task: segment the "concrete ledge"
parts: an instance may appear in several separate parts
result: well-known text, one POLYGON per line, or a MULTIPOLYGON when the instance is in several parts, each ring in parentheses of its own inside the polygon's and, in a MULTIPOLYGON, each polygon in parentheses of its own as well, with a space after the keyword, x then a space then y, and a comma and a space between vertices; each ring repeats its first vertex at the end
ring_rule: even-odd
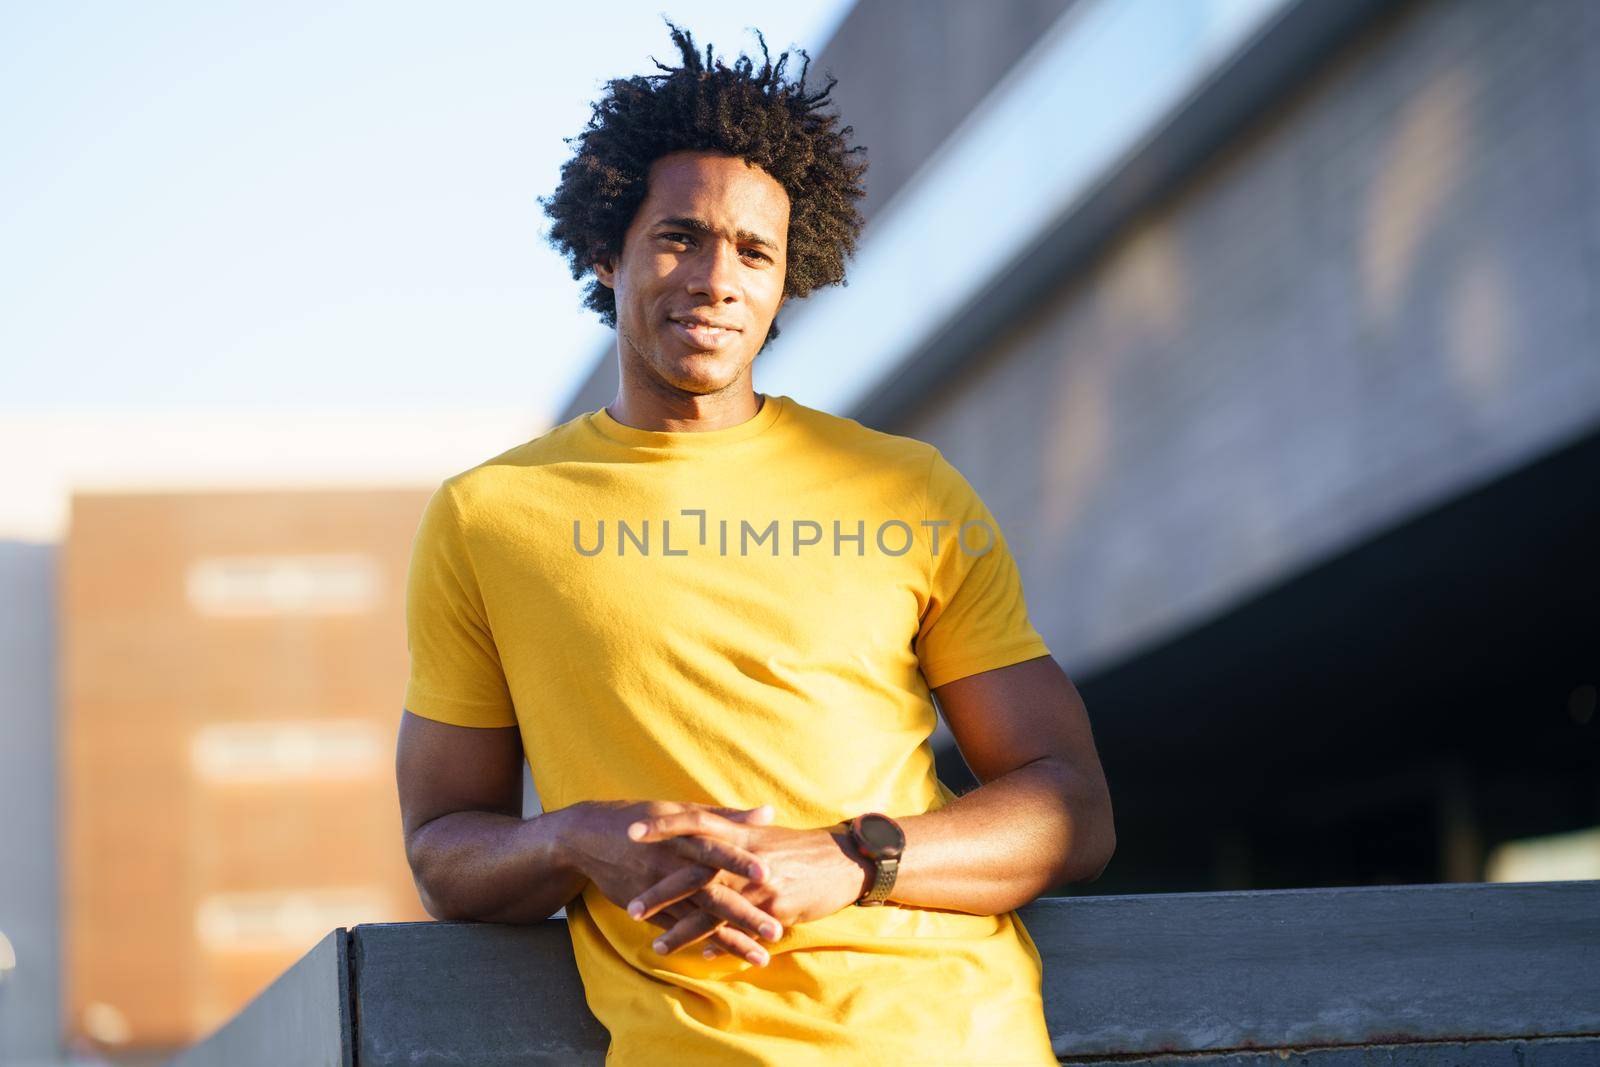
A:
MULTIPOLYGON (((1600 1062, 1600 1001, 1592 990, 1600 965, 1600 881, 1396 886, 1045 899, 1023 908, 1023 917, 1045 960, 1046 1012, 1057 1055, 1065 1062, 1260 1067, 1289 1063, 1326 1067, 1385 1064, 1557 1065, 1600 1062)), ((176 1061, 186 1067, 216 1064, 479 1065, 603 1063, 608 1036, 588 1012, 563 923, 554 920, 523 927, 465 923, 372 924, 349 930, 346 985, 335 954, 345 931, 334 932, 224 1029, 176 1061)))
POLYGON ((1045 958, 1047 1016, 1058 1057, 1449 1040, 1600 1034, 1600 999, 1591 992, 1600 967, 1600 881, 1514 884, 1463 884, 1114 896, 1047 901, 1024 916, 1045 958))
POLYGON ((588 1010, 563 918, 531 926, 460 923, 414 923, 359 925, 352 930, 356 974, 357 1064, 390 1064, 557 1065, 603 1063, 610 1036, 588 1010))
POLYGON ((1424 1042, 1388 1045, 1365 1045, 1303 1049, 1280 1049, 1241 1053, 1170 1054, 1153 1057, 1082 1060, 1075 1058, 1061 1061, 1074 1067, 1591 1067, 1600 1061, 1600 1036, 1502 1041, 1464 1042, 1424 1042))

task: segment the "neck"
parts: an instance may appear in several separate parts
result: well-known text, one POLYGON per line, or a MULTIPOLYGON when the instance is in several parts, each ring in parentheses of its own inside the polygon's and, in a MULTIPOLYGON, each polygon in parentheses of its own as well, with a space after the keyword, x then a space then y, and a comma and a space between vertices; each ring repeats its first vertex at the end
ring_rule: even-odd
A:
POLYGON ((750 375, 746 373, 722 390, 704 394, 696 394, 658 382, 655 388, 624 380, 616 398, 607 408, 608 414, 619 423, 643 430, 671 432, 690 432, 716 430, 740 424, 754 417, 762 408, 766 397, 755 393, 750 375))

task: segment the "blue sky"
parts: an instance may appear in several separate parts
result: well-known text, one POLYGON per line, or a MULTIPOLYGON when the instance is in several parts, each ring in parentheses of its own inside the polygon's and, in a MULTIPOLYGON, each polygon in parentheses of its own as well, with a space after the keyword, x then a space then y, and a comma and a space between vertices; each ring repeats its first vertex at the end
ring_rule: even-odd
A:
POLYGON ((551 416, 610 335, 580 304, 580 287, 542 236, 547 223, 535 198, 554 189, 569 137, 581 129, 606 78, 654 71, 648 56, 675 63, 663 13, 727 55, 760 50, 750 26, 760 27, 774 53, 797 44, 818 55, 851 1, 612 3, 603 4, 221 3, 9 3, 0 14, 0 161, 0 415, 205 409, 397 411, 512 406, 551 416))

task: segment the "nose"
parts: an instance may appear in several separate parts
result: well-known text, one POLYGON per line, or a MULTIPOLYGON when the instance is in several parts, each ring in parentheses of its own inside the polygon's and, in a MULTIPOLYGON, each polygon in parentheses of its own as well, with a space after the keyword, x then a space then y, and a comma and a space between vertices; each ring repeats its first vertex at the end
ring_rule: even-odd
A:
POLYGON ((689 294, 702 299, 709 304, 720 304, 736 299, 739 292, 739 272, 738 247, 731 242, 717 240, 706 242, 703 251, 694 258, 687 282, 689 294))

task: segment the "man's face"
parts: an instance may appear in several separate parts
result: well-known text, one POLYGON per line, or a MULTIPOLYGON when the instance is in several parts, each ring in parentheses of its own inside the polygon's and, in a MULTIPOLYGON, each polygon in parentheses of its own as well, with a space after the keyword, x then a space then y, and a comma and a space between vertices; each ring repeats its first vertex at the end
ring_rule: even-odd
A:
POLYGON ((726 389, 748 371, 783 301, 790 202, 784 188, 768 173, 737 158, 696 151, 680 151, 658 158, 649 169, 647 197, 629 226, 620 258, 594 265, 598 279, 615 291, 620 350, 625 366, 678 390, 701 396, 726 389), (725 328, 719 331, 695 323, 717 323, 725 328))

